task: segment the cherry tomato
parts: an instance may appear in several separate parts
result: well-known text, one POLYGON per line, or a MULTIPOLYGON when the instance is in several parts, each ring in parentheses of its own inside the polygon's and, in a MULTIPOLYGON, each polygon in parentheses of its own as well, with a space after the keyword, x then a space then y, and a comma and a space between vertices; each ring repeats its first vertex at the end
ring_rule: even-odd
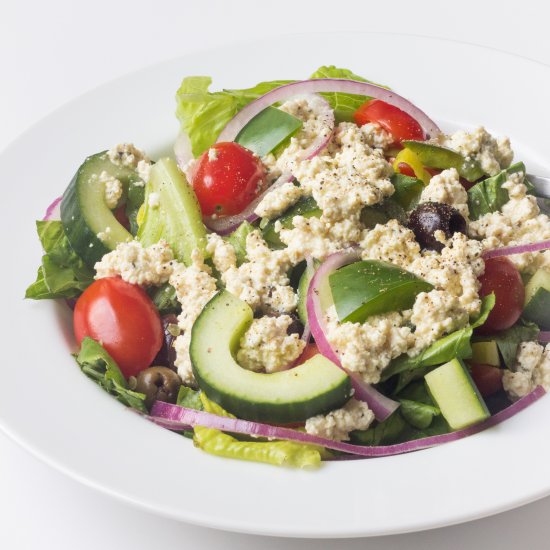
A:
POLYGON ((213 215, 222 216, 238 214, 264 189, 266 175, 264 167, 260 159, 247 149, 234 142, 222 142, 214 145, 202 154, 197 163, 192 175, 192 184, 204 215, 209 216, 213 215))
POLYGON ((485 296, 494 292, 496 300, 495 305, 484 325, 476 330, 485 334, 507 329, 516 323, 522 313, 525 297, 525 289, 519 272, 512 262, 507 257, 497 257, 485 261, 485 272, 479 279, 481 286, 480 295, 485 296))
POLYGON ((163 331, 160 316, 153 303, 144 290, 138 286, 128 283, 117 277, 110 277, 97 280, 90 285, 79 298, 74 309, 74 330, 78 344, 87 336, 99 341, 116 362, 125 377, 134 376, 149 366, 161 348, 163 341, 163 331))
POLYGON ((502 370, 497 367, 483 364, 470 364, 470 372, 473 380, 482 396, 487 397, 503 389, 502 382, 502 370))
POLYGON ((360 106, 354 114, 354 119, 357 124, 361 126, 369 122, 373 122, 377 123, 394 137, 395 143, 399 143, 405 140, 424 140, 425 136, 421 126, 414 118, 397 107, 380 100, 372 99, 360 106))
POLYGON ((416 175, 414 171, 410 165, 406 163, 402 162, 398 164, 398 169, 401 174, 411 177, 415 177, 416 179, 416 175))

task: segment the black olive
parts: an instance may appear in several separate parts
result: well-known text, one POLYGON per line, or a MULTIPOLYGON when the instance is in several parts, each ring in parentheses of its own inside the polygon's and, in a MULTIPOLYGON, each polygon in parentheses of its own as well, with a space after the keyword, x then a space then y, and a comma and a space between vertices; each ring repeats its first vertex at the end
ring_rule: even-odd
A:
POLYGON ((176 337, 178 336, 179 332, 176 315, 172 314, 167 314, 162 317, 162 322, 164 334, 164 338, 162 346, 152 364, 164 366, 176 371, 176 368, 174 364, 176 357, 176 352, 173 344, 176 337))
POLYGON ((302 323, 298 317, 293 313, 292 313, 288 315, 291 317, 292 321, 288 327, 287 330, 287 335, 298 334, 299 338, 303 335, 304 327, 302 323))
POLYGON ((141 371, 138 375, 136 380, 135 391, 146 395, 145 404, 149 409, 156 400, 171 403, 175 403, 181 385, 181 381, 178 375, 169 368, 157 366, 153 366, 141 371))
POLYGON ((444 248, 444 244, 438 241, 435 237, 435 232, 439 230, 442 231, 447 239, 452 237, 457 232, 466 234, 467 226, 466 221, 462 215, 454 208, 449 205, 435 202, 426 202, 419 205, 411 213, 409 217, 409 227, 414 233, 417 241, 423 249, 434 250, 439 252, 444 248))

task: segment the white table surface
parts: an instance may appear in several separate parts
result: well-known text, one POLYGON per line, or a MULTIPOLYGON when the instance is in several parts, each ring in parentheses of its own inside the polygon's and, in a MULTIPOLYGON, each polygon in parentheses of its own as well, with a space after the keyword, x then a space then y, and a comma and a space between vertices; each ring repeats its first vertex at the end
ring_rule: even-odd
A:
MULTIPOLYGON (((118 75, 176 56, 229 42, 293 32, 334 30, 399 32, 461 40, 512 52, 550 65, 550 35, 547 31, 549 10, 541 0, 492 1, 468 0, 450 3, 433 0, 352 1, 348 0, 276 0, 269 2, 242 0, 149 1, 129 0, 96 0, 84 3, 77 0, 0 0, 0 150, 37 120, 70 99, 118 75)), ((186 525, 139 511, 81 485, 36 460, 0 433, 0 548, 12 550, 41 548, 63 550, 100 548, 104 550, 197 547, 217 549, 284 548, 302 550, 317 548, 427 549, 497 548, 505 550, 521 546, 531 549, 547 548, 550 537, 550 498, 487 519, 428 532, 366 540, 322 541, 274 539, 232 534, 186 525)), ((405 54, 395 65, 408 61, 405 54)))

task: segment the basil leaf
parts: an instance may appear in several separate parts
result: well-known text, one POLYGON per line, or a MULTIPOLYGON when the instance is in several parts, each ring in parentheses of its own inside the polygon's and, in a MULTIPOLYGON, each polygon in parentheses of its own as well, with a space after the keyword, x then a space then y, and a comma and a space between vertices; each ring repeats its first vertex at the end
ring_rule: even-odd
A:
POLYGON ((82 342, 80 352, 74 357, 84 373, 110 394, 123 404, 130 407, 143 412, 147 412, 144 402, 146 395, 130 390, 125 378, 116 363, 104 348, 96 341, 86 336, 82 342))
POLYGON ((440 410, 436 407, 419 402, 405 399, 398 399, 401 404, 400 409, 401 414, 406 421, 415 428, 424 429, 430 426, 434 417, 440 415, 440 410))
POLYGON ((424 183, 420 180, 414 177, 407 176, 396 172, 390 179, 394 187, 395 191, 391 198, 405 210, 408 211, 414 209, 418 203, 423 189, 424 189, 424 183))
POLYGON ((384 421, 376 424, 363 431, 354 431, 350 433, 350 439, 352 443, 368 446, 390 445, 398 442, 402 433, 406 430, 407 425, 398 410, 384 421))
POLYGON ((520 343, 528 341, 537 341, 540 330, 536 323, 521 322, 491 337, 496 343, 505 366, 510 370, 515 363, 518 348, 520 343))
POLYGON ((471 220, 475 220, 488 213, 499 211, 505 203, 509 202, 509 195, 507 190, 502 187, 510 175, 519 172, 526 173, 525 165, 520 161, 507 169, 503 170, 496 175, 485 179, 472 187, 468 191, 468 203, 471 220))

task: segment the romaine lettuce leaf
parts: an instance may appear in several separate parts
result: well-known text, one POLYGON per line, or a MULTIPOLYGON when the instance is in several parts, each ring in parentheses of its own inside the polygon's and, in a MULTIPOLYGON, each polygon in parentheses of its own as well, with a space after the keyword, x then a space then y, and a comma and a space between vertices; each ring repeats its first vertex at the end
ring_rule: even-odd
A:
POLYGON ((93 271, 89 269, 71 247, 63 229, 61 221, 36 221, 37 232, 43 248, 46 253, 42 258, 42 263, 38 270, 36 281, 27 288, 25 297, 34 299, 72 298, 77 296, 93 282, 93 271))
MULTIPOLYGON (((207 76, 192 76, 184 78, 176 94, 176 115, 180 122, 182 130, 187 133, 191 142, 193 155, 197 157, 215 142, 217 137, 230 119, 247 104, 275 88, 294 81, 290 80, 277 80, 266 82, 262 82, 251 88, 239 90, 235 89, 228 89, 216 92, 208 91, 213 79, 207 76)), ((337 120, 351 120, 353 112, 369 98, 366 97, 340 93, 329 93, 324 95, 335 110, 337 120)), ((314 72, 310 78, 343 78, 363 81, 367 80, 347 70, 331 66, 323 66, 314 72)))
MULTIPOLYGON (((194 440, 195 444, 204 451, 222 457, 261 462, 276 465, 292 466, 301 468, 319 466, 321 461, 321 453, 317 447, 289 441, 241 441, 218 430, 196 426, 194 440)), ((222 416, 234 417, 209 399, 201 392, 200 397, 205 411, 222 416)))
POLYGON ((85 337, 82 342, 80 352, 74 356, 81 369, 86 375, 119 401, 125 405, 143 412, 147 412, 144 402, 145 395, 131 390, 117 364, 104 348, 96 341, 89 337, 85 337))

